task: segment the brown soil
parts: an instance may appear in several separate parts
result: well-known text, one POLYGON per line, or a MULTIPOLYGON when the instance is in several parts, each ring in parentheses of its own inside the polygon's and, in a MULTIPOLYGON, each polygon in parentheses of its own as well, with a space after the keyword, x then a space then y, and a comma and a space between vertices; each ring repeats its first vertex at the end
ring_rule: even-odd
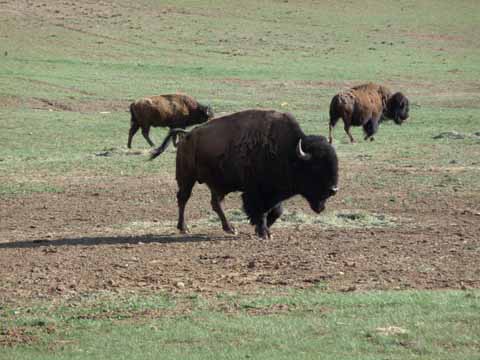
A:
MULTIPOLYGON (((22 198, 5 198, 0 209, 0 296, 3 301, 15 301, 21 298, 42 298, 70 296, 101 290, 147 292, 196 292, 214 294, 222 292, 255 293, 266 289, 273 290, 319 286, 335 291, 360 291, 374 289, 409 289, 480 288, 480 268, 478 264, 480 213, 473 198, 451 197, 420 198, 406 208, 403 201, 389 203, 382 194, 358 199, 364 212, 387 214, 398 220, 395 227, 350 228, 313 225, 274 226, 274 239, 266 241, 257 239, 250 225, 240 222, 236 224, 239 236, 224 235, 218 221, 206 223, 199 220, 211 215, 208 191, 202 186, 197 186, 187 208, 187 218, 193 233, 187 236, 177 234, 175 227, 176 215, 175 193, 176 185, 173 179, 124 178, 115 179, 101 178, 83 179, 77 183, 57 179, 55 184, 64 187, 65 192, 56 194, 35 194, 22 198)), ((304 200, 296 198, 286 203, 286 209, 311 214, 304 200)), ((330 202, 328 211, 343 209, 342 194, 330 202)), ((239 196, 233 195, 227 198, 227 209, 240 208, 239 196)))

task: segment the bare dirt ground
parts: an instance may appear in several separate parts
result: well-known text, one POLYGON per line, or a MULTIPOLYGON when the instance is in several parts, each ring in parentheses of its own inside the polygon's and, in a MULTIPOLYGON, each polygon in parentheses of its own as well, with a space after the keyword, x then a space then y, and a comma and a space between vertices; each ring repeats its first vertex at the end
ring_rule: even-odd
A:
MULTIPOLYGON (((224 292, 253 293, 260 291, 319 286, 336 291, 359 291, 373 289, 409 289, 480 288, 480 270, 478 266, 480 215, 473 202, 466 199, 445 196, 414 202, 407 209, 401 201, 391 204, 377 194, 371 198, 359 196, 365 208, 371 207, 372 212, 389 214, 398 219, 398 226, 363 228, 322 227, 315 225, 274 226, 274 239, 266 241, 255 238, 251 225, 238 223, 238 236, 224 235, 218 221, 194 228, 192 235, 184 236, 176 233, 175 183, 173 179, 124 178, 83 179, 76 184, 64 183, 65 192, 56 194, 34 194, 25 198, 5 198, 0 211, 2 222, 0 229, 0 295, 3 300, 37 297, 74 296, 102 290, 118 291, 155 292, 159 290, 216 294, 224 292), (142 222, 150 226, 139 230, 128 226, 142 222)), ((187 208, 187 218, 191 226, 210 213, 209 194, 205 188, 197 185, 187 208)), ((297 198, 287 202, 287 209, 310 213, 304 200, 297 198)), ((239 197, 234 195, 227 198, 227 208, 240 208, 239 197)), ((329 203, 329 210, 341 207, 340 197, 329 203)))

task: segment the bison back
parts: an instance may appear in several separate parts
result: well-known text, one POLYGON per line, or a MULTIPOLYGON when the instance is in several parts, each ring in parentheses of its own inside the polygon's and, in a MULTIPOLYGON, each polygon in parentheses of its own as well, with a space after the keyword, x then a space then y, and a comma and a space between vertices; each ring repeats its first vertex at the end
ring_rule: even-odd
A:
POLYGON ((286 164, 291 156, 295 154, 296 143, 302 134, 297 122, 291 115, 274 111, 260 110, 248 110, 215 119, 192 130, 181 143, 177 151, 177 175, 194 174, 196 181, 207 184, 225 192, 241 191, 260 182, 264 179, 274 178, 278 181, 286 170, 286 164))

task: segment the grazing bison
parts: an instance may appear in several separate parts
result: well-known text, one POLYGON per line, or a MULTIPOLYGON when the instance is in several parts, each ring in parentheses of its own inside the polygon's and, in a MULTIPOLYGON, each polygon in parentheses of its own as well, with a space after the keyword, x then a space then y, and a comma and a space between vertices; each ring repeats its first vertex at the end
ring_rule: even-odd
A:
POLYGON ((333 143, 333 130, 339 118, 343 118, 344 128, 352 144, 354 139, 350 132, 350 126, 362 126, 365 134, 365 140, 369 139, 374 140, 373 135, 377 132, 379 124, 384 118, 393 119, 397 125, 401 125, 403 121, 407 119, 409 115, 409 101, 400 91, 392 95, 389 89, 381 85, 370 83, 360 85, 339 93, 332 98, 330 105, 329 142, 333 143))
POLYGON ((134 102, 130 105, 131 121, 127 147, 131 148, 132 138, 140 127, 142 130, 142 134, 150 146, 155 146, 149 137, 150 127, 186 128, 188 126, 205 122, 214 116, 210 107, 201 104, 191 97, 186 95, 176 94, 171 95, 162 95, 149 97, 138 100, 134 102))
MULTIPOLYGON (((324 210, 326 200, 337 192, 338 170, 337 156, 334 149, 323 136, 305 135, 294 117, 290 114, 273 111, 255 110, 247 110, 209 121, 189 132, 179 129, 172 129, 168 136, 173 137, 180 132, 187 132, 178 144, 176 162, 176 177, 179 189, 177 195, 179 216, 177 228, 182 232, 188 232, 184 217, 185 208, 195 182, 205 183, 211 191, 211 206, 220 218, 224 232, 235 233, 234 229, 226 218, 221 205, 226 194, 236 191, 242 191, 243 207, 258 236, 262 238, 270 237, 270 228, 283 212, 282 202, 295 195, 300 194, 307 200, 312 210, 318 213, 324 210)), ((152 151, 151 159, 155 158, 161 150, 156 149, 152 151)))

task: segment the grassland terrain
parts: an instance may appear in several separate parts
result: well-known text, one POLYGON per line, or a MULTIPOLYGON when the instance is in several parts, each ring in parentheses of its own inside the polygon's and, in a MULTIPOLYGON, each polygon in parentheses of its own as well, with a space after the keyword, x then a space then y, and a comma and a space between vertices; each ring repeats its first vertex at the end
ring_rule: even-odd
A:
MULTIPOLYGON (((480 4, 474 1, 286 1, 114 1, 1 0, 0 5, 0 275, 0 358, 109 358, 91 349, 107 349, 112 358, 155 358, 162 347, 170 357, 211 358, 314 358, 319 345, 344 359, 478 358, 480 351, 479 319, 480 255, 480 4), (273 240, 259 241, 242 213, 239 194, 228 195, 224 208, 240 234, 226 235, 210 205, 210 193, 204 185, 195 186, 185 214, 192 234, 182 235, 176 232, 175 148, 149 163, 149 148, 140 133, 134 137, 132 150, 126 147, 130 119, 128 108, 132 100, 149 95, 183 92, 211 105, 218 116, 249 108, 272 108, 293 113, 307 134, 328 134, 328 104, 337 91, 368 81, 380 82, 410 97, 410 118, 402 127, 385 121, 373 142, 363 142, 360 128, 352 130, 357 143, 350 145, 340 122, 335 131, 335 144, 340 164, 340 190, 320 216, 313 214, 304 199, 296 197, 285 202, 286 212, 273 228, 273 240), (97 336, 105 332, 114 338, 135 338, 135 344, 111 349, 97 336), (170 336, 163 333, 164 326, 172 329, 170 336)), ((167 131, 152 128, 151 137, 158 145, 167 131)))

